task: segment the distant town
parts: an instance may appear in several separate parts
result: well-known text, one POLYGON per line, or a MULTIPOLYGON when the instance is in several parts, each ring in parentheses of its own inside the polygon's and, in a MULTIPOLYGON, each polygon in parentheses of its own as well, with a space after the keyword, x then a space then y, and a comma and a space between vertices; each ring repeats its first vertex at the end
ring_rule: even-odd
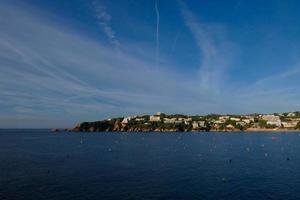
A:
MULTIPOLYGON (((78 124, 75 128, 67 129, 64 131, 81 132, 194 132, 207 131, 224 132, 245 131, 249 132, 264 131, 300 131, 300 112, 289 112, 285 113, 263 114, 237 115, 226 115, 212 114, 203 116, 197 115, 190 116, 179 114, 168 114, 157 112, 156 114, 152 115, 132 116, 115 118, 92 122, 85 122, 78 124)), ((58 129, 54 129, 54 131, 59 131, 58 129)))

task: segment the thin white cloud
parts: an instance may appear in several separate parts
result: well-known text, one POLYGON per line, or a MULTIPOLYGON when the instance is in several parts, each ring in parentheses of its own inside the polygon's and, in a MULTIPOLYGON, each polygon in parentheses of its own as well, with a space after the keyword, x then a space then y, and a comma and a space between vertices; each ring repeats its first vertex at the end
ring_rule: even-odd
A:
MULTIPOLYGON (((199 71, 200 87, 198 79, 183 74, 168 66, 161 65, 158 70, 153 70, 153 59, 145 59, 145 55, 153 55, 153 43, 138 49, 137 54, 132 46, 138 46, 134 44, 126 46, 129 50, 115 57, 115 50, 74 30, 69 29, 62 24, 44 19, 48 16, 41 15, 34 10, 26 7, 19 8, 13 5, 8 6, 4 4, 0 8, 0 128, 9 126, 20 127, 72 126, 77 122, 85 120, 97 120, 112 117, 135 114, 152 113, 158 111, 173 113, 182 113, 193 114, 256 111, 260 108, 267 108, 260 111, 290 108, 299 105, 296 90, 281 88, 265 93, 258 88, 250 91, 245 87, 234 86, 230 88, 223 87, 217 97, 206 89, 220 88, 219 78, 225 74, 231 57, 227 56, 223 57, 224 45, 224 39, 219 42, 215 42, 215 32, 211 33, 208 27, 200 24, 187 16, 186 23, 193 32, 200 50, 205 55, 199 71), (209 79, 205 79, 206 74, 209 79)), ((102 12, 101 20, 109 21, 111 16, 102 12)), ((185 15, 189 15, 190 11, 185 11, 185 15)))
POLYGON ((299 74, 299 67, 295 67, 282 73, 269 76, 258 80, 254 80, 246 85, 239 85, 227 82, 228 70, 236 57, 237 51, 237 47, 226 36, 226 32, 224 27, 220 25, 203 23, 196 17, 183 1, 178 1, 184 21, 194 37, 200 52, 201 63, 199 67, 199 84, 205 94, 220 99, 214 103, 217 105, 222 105, 224 109, 231 113, 242 113, 265 112, 276 112, 299 109, 300 105, 298 102, 299 96, 299 89, 294 85, 285 84, 283 80, 287 80, 289 78, 299 74))
POLYGON ((96 16, 98 20, 98 24, 102 27, 103 31, 107 37, 109 41, 114 47, 117 51, 120 51, 120 43, 116 36, 116 32, 113 29, 111 25, 111 19, 112 19, 111 15, 107 12, 106 8, 95 1, 94 0, 93 5, 95 10, 96 16))
POLYGON ((300 65, 298 62, 295 66, 291 67, 284 67, 282 71, 282 72, 275 74, 270 75, 266 77, 264 77, 256 81, 255 84, 256 87, 266 85, 270 83, 273 84, 276 82, 281 82, 285 80, 299 75, 300 73, 300 65))
MULTIPOLYGON (((0 84, 1 108, 6 110, 0 114, 2 118, 6 115, 25 116, 35 119, 42 116, 50 121, 63 115, 68 118, 71 127, 76 119, 87 120, 95 120, 102 118, 131 114, 148 113, 159 111, 178 112, 188 112, 192 113, 201 110, 204 104, 207 108, 212 107, 212 102, 203 100, 207 98, 204 94, 193 91, 197 90, 193 81, 172 70, 167 67, 161 66, 159 70, 153 70, 152 61, 148 61, 127 53, 116 57, 113 49, 105 47, 99 41, 95 41, 66 28, 62 25, 45 20, 41 17, 36 17, 34 12, 28 12, 23 8, 22 10, 17 7, 1 7, 0 17, 8 19, 0 22, 1 31, 0 36, 0 84), (197 105, 192 107, 187 105, 193 104, 197 105), (203 99, 202 105, 198 104, 203 99), (21 108, 31 108, 26 110, 21 108)), ((102 18, 107 20, 109 16, 103 14, 102 18)), ((4 125, 0 120, 0 127, 4 125)), ((144 52, 145 55, 152 52, 144 52)))
POLYGON ((200 83, 200 87, 204 89, 204 90, 218 92, 226 75, 226 71, 233 59, 234 51, 234 45, 226 38, 226 34, 222 26, 214 24, 205 24, 200 22, 196 17, 189 9, 186 4, 182 1, 178 1, 180 6, 182 15, 184 19, 186 25, 191 32, 201 53, 200 55, 201 61, 199 71, 200 83))

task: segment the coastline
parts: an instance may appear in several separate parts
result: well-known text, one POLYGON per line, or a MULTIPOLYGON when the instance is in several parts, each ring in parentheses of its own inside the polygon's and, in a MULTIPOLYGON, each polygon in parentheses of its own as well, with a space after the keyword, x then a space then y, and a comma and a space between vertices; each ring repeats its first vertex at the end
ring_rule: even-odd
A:
POLYGON ((200 131, 194 130, 188 131, 168 130, 147 130, 131 131, 133 130, 127 131, 113 131, 109 130, 101 131, 79 130, 75 129, 70 129, 66 128, 68 129, 51 129, 51 132, 57 133, 58 132, 65 132, 76 133, 80 132, 91 133, 104 133, 102 132, 109 133, 171 133, 169 134, 176 133, 193 133, 197 134, 198 133, 210 133, 214 134, 215 133, 222 133, 226 134, 227 133, 245 133, 249 134, 254 133, 300 133, 300 129, 286 129, 280 128, 276 129, 250 128, 242 131, 237 129, 231 130, 220 130, 200 131))
MULTIPOLYGON (((65 129, 65 131, 74 132, 218 132, 222 133, 233 132, 244 132, 248 133, 255 132, 300 132, 300 112, 281 113, 269 114, 232 115, 228 115, 212 114, 203 116, 197 115, 192 116, 180 114, 167 114, 159 112, 153 115, 130 116, 124 117, 111 118, 103 120, 90 122, 84 122, 78 123, 74 128, 65 129)), ((52 129, 53 132, 59 132, 61 129, 52 129)))
POLYGON ((254 132, 300 132, 300 130, 298 129, 284 129, 282 128, 270 129, 254 128, 250 128, 244 131, 245 132, 251 132, 249 133, 254 132))

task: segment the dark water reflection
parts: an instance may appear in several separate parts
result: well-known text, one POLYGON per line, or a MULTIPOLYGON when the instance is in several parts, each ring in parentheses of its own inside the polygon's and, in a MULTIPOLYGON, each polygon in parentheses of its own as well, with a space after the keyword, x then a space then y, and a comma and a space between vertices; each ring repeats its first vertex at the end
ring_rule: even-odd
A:
POLYGON ((185 133, 163 134, 152 133, 148 134, 108 133, 98 133, 94 134, 82 133, 65 133, 53 134, 46 130, 0 130, 0 199, 124 199, 300 199, 300 135, 296 133, 267 133, 239 134, 185 133))

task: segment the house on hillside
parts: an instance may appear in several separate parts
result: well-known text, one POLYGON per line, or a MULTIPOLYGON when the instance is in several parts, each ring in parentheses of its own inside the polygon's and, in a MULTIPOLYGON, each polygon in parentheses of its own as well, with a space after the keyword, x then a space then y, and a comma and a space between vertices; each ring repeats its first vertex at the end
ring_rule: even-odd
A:
POLYGON ((135 121, 143 121, 145 119, 143 118, 135 118, 135 121))
POLYGON ((184 118, 184 121, 189 122, 193 121, 192 120, 192 118, 184 118))
POLYGON ((246 126, 246 122, 242 121, 238 121, 237 123, 236 121, 236 125, 242 126, 242 127, 246 126))
POLYGON ((289 122, 282 122, 282 126, 285 128, 295 128, 298 123, 297 121, 291 121, 289 122))
POLYGON ((151 115, 149 121, 153 122, 157 122, 161 120, 159 115, 151 115))
POLYGON ((287 117, 295 117, 297 115, 295 113, 291 112, 287 114, 287 117))
POLYGON ((271 115, 264 115, 263 114, 262 119, 267 121, 267 125, 274 125, 278 127, 281 127, 281 121, 279 116, 271 115))
POLYGON ((225 123, 225 120, 217 120, 212 123, 216 124, 221 124, 225 123))
POLYGON ((205 121, 198 121, 199 126, 204 128, 205 126, 205 121))
POLYGON ((192 124, 193 129, 204 128, 205 128, 205 121, 193 121, 192 124))
POLYGON ((175 123, 176 119, 177 118, 163 118, 163 122, 168 124, 172 124, 175 123))
MULTIPOLYGON (((249 119, 243 119, 242 121, 246 123, 246 124, 250 124, 251 122, 251 120, 249 119)), ((253 121, 254 121, 254 120, 253 119, 253 121)))
POLYGON ((225 121, 229 119, 231 117, 227 116, 221 116, 220 115, 219 120, 225 121))
POLYGON ((240 121, 242 119, 235 117, 231 117, 230 120, 235 121, 240 121))
POLYGON ((251 121, 254 122, 254 117, 252 116, 245 116, 246 119, 250 120, 251 123, 251 121))
POLYGON ((198 129, 199 127, 199 125, 197 121, 194 121, 192 124, 193 129, 198 129))
POLYGON ((229 130, 230 131, 235 129, 236 128, 232 125, 230 124, 226 126, 226 130, 229 130))
POLYGON ((124 125, 128 124, 128 123, 131 119, 133 117, 125 117, 122 121, 121 123, 124 125))

